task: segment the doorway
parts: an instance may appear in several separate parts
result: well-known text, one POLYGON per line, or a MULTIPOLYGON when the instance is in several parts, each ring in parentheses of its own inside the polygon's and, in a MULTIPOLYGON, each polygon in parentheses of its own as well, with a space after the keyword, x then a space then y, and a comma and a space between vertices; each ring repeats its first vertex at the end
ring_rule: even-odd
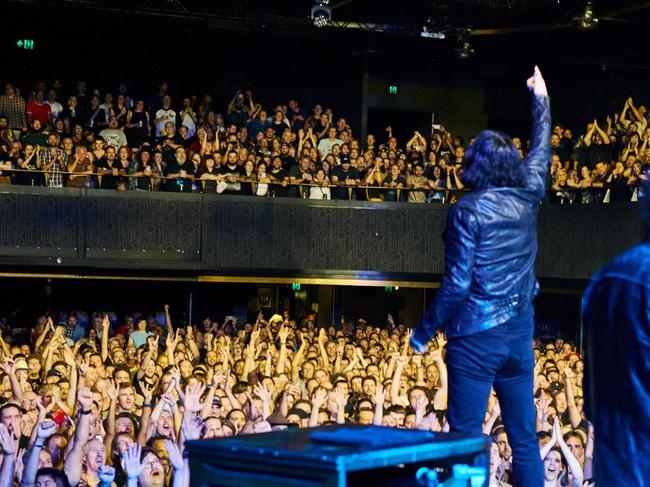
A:
POLYGON ((399 146, 403 147, 408 140, 412 137, 414 132, 418 131, 429 141, 431 133, 432 117, 432 112, 373 108, 368 108, 368 134, 373 134, 378 144, 386 142, 387 136, 386 127, 391 126, 393 135, 398 139, 399 146))

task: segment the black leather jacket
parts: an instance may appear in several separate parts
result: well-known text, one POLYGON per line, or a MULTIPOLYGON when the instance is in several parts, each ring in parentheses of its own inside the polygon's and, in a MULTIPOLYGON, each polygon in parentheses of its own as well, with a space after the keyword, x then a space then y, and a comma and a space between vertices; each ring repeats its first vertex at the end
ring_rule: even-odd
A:
POLYGON ((530 304, 538 289, 534 268, 537 250, 537 237, 536 224, 539 205, 545 194, 545 182, 550 160, 550 139, 551 123, 549 98, 533 96, 533 128, 531 149, 525 161, 526 186, 519 188, 504 187, 472 192, 449 209, 445 233, 445 272, 441 287, 411 341, 421 349, 435 331, 447 324, 446 333, 449 338, 469 335, 500 325, 518 314, 530 304))
POLYGON ((613 259, 594 275, 584 295, 583 306, 584 325, 587 349, 586 354, 584 390, 585 410, 595 429, 597 436, 594 459, 594 485, 613 486, 647 486, 650 478, 650 239, 613 259))

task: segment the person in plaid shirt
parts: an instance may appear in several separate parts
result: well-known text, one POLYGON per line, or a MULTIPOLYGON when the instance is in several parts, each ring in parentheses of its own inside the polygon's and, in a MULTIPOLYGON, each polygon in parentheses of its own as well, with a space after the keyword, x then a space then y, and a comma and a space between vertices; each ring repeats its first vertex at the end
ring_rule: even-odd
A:
POLYGON ((16 91, 12 84, 8 83, 5 89, 5 95, 0 95, 0 114, 4 115, 9 119, 9 128, 16 130, 26 130, 27 126, 26 121, 26 105, 25 101, 16 91))
POLYGON ((50 134, 47 139, 47 147, 38 151, 38 156, 41 167, 43 167, 45 171, 53 171, 47 175, 47 187, 63 187, 64 175, 58 172, 60 171, 65 171, 67 167, 68 154, 63 150, 59 148, 59 136, 55 134, 50 134))

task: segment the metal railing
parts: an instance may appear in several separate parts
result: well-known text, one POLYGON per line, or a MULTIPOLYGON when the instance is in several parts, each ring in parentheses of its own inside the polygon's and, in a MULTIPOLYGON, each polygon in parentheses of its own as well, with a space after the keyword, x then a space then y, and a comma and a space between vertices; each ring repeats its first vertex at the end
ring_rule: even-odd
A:
POLYGON ((96 188, 109 189, 114 188, 102 188, 103 178, 119 178, 122 187, 116 186, 117 190, 137 190, 184 192, 191 192, 164 187, 167 182, 189 182, 193 192, 206 193, 250 194, 252 193, 233 189, 232 185, 252 185, 253 190, 252 194, 263 197, 288 196, 310 198, 312 189, 318 189, 322 197, 310 199, 331 199, 332 192, 338 194, 334 199, 377 201, 405 201, 409 191, 428 193, 436 193, 437 197, 429 200, 441 203, 453 202, 457 194, 466 191, 460 189, 430 188, 422 188, 410 186, 383 186, 363 184, 325 183, 278 181, 268 178, 261 179, 246 177, 235 177, 217 174, 210 178, 202 178, 189 174, 182 176, 167 176, 160 174, 136 174, 123 170, 114 170, 110 172, 95 172, 87 173, 38 169, 2 169, 0 173, 0 184, 30 185, 28 178, 16 183, 16 175, 25 174, 38 176, 31 179, 31 186, 62 187, 80 187, 67 182, 79 178, 83 180, 83 187, 90 189, 96 188), (50 178, 54 175, 62 176, 61 185, 50 185, 50 178), (137 181, 147 181, 146 188, 139 187, 137 181), (341 196, 343 190, 347 190, 347 198, 341 196), (294 188, 298 191, 289 191, 294 188), (257 191, 261 187, 263 191, 257 191))
MULTIPOLYGON (((209 178, 198 177, 191 174, 180 176, 166 176, 162 174, 141 174, 115 169, 111 172, 96 172, 86 173, 38 169, 0 169, 0 184, 30 185, 29 179, 16 177, 20 175, 35 175, 31 180, 31 186, 62 187, 81 187, 68 182, 81 177, 85 189, 113 189, 123 191, 139 190, 144 191, 211 193, 220 193, 250 195, 261 197, 299 197, 307 199, 319 199, 360 200, 373 202, 408 202, 409 192, 422 193, 416 202, 452 204, 465 193, 467 189, 436 187, 425 188, 406 185, 401 186, 335 183, 326 183, 279 181, 268 178, 260 180, 255 177, 234 177, 226 175, 216 174, 209 178), (119 178, 115 188, 105 188, 102 183, 105 177, 119 178), (59 184, 51 184, 50 178, 55 175, 62 176, 59 184), (169 182, 175 182, 180 189, 168 186, 169 182), (243 190, 241 185, 251 185, 243 190), (241 189, 235 189, 233 185, 239 185, 241 189), (185 181, 189 185, 186 190, 185 181), (139 183, 145 181, 144 185, 139 183)), ((601 187, 553 189, 546 189, 546 202, 559 204, 610 203, 613 186, 605 185, 601 187), (578 197, 586 191, 596 195, 587 201, 578 197)), ((638 198, 637 186, 629 186, 629 198, 625 201, 636 202, 638 198)))

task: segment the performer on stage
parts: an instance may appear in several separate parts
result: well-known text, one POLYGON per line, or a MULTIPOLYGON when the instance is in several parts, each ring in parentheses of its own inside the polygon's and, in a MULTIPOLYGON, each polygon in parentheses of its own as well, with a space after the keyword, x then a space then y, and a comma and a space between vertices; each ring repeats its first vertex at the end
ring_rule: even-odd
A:
POLYGON ((550 160, 550 106, 545 81, 537 66, 527 84, 533 95, 533 127, 530 153, 522 161, 511 138, 504 133, 492 131, 481 132, 465 154, 463 181, 473 191, 449 209, 445 234, 445 272, 442 285, 424 319, 410 340, 417 351, 426 351, 426 343, 435 331, 446 325, 449 393, 448 415, 451 431, 481 434, 488 398, 493 385, 496 391, 513 454, 514 470, 517 485, 524 487, 543 487, 542 463, 537 443, 533 391, 533 349, 534 313, 532 301, 538 290, 534 269, 537 247, 536 224, 539 204, 544 196, 544 186, 550 160))
MULTIPOLYGON (((587 348, 585 370, 585 404, 588 417, 593 423, 596 437, 594 457, 594 480, 596 486, 639 486, 650 485, 650 237, 644 242, 619 255, 603 267, 592 279, 585 293, 583 304, 583 314, 587 348)), ((650 226, 650 184, 646 179, 644 197, 640 201, 646 223, 650 226)))

